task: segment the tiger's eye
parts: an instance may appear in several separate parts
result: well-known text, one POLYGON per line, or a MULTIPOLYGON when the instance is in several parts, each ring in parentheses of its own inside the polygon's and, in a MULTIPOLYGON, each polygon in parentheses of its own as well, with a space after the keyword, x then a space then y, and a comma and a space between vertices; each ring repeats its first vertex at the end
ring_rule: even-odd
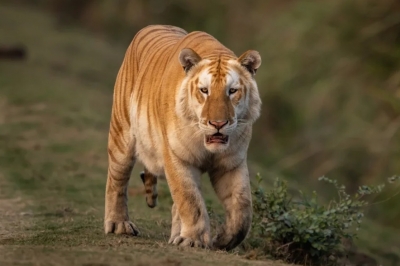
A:
POLYGON ((200 91, 205 94, 208 94, 208 89, 206 88, 200 88, 200 91))
POLYGON ((229 95, 236 93, 238 90, 239 89, 231 88, 229 90, 229 95))

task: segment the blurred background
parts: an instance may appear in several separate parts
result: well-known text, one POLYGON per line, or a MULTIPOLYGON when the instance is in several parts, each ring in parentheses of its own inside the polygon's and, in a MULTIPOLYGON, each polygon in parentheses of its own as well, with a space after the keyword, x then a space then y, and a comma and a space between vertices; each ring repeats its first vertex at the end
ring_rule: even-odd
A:
MULTIPOLYGON (((77 114, 85 125, 107 131, 113 84, 125 51, 136 32, 148 24, 169 24, 181 27, 188 31, 201 30, 210 33, 238 55, 251 48, 261 52, 263 62, 256 76, 263 102, 262 116, 256 123, 249 156, 252 173, 260 172, 268 184, 276 177, 287 178, 291 187, 310 191, 315 190, 325 197, 333 196, 328 189, 316 180, 324 175, 344 183, 350 192, 355 192, 360 185, 375 185, 386 182, 388 177, 400 174, 400 2, 396 0, 327 0, 323 1, 291 0, 219 0, 186 1, 179 0, 3 0, 0 6, 11 7, 12 16, 13 25, 2 25, 0 31, 0 46, 18 45, 25 48, 27 59, 33 67, 41 67, 41 56, 46 55, 53 75, 67 73, 74 83, 67 86, 78 87, 87 94, 86 108, 104 103, 104 116, 97 125, 95 119, 82 113, 77 114), (99 89, 106 100, 100 102, 93 98, 99 89), (36 14, 28 20, 27 10, 33 10, 36 14), (96 50, 96 61, 87 55, 96 50), (63 32, 69 34, 62 37, 52 32, 63 32), (97 41, 86 41, 87 36, 92 36, 97 41), (44 24, 36 23, 47 17, 44 24)), ((399 262, 400 196, 396 194, 400 186, 392 185, 385 188, 385 193, 373 201, 381 202, 369 207, 367 213, 368 218, 367 231, 381 237, 378 242, 371 235, 361 236, 360 244, 372 253, 390 257, 394 266, 399 262), (389 235, 398 240, 389 243, 389 235)))

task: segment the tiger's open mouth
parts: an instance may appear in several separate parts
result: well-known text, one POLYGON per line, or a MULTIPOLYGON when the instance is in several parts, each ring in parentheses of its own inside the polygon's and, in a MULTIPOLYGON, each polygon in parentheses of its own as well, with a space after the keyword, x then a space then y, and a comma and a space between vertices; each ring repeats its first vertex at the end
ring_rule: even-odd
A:
POLYGON ((215 143, 226 144, 228 143, 229 137, 228 135, 224 135, 218 132, 212 135, 206 135, 206 143, 209 144, 215 143))

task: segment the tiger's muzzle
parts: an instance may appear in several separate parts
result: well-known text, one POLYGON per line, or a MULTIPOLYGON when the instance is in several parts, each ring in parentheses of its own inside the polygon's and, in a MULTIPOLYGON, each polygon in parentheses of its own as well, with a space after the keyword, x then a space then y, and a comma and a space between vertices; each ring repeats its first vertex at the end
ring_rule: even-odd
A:
POLYGON ((229 140, 229 136, 221 133, 220 130, 227 125, 228 125, 229 121, 227 120, 210 120, 209 119, 208 124, 216 129, 217 129, 217 133, 210 135, 206 135, 206 142, 207 144, 216 143, 223 144, 227 144, 229 140))

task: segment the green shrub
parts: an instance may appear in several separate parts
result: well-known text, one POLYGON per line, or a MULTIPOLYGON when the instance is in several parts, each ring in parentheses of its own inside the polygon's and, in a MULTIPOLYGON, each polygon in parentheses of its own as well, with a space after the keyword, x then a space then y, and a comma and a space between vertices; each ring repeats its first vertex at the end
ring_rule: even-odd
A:
MULTIPOLYGON (((265 193, 260 186, 262 178, 258 175, 258 185, 253 191, 253 206, 254 210, 252 231, 247 242, 250 248, 258 248, 263 254, 267 254, 277 259, 282 259, 288 262, 299 263, 307 265, 336 265, 338 254, 341 253, 341 243, 343 239, 350 239, 354 238, 364 215, 361 209, 368 204, 364 199, 365 195, 375 194, 381 192, 384 185, 374 187, 364 186, 359 187, 358 192, 352 196, 346 193, 344 186, 338 184, 336 180, 332 180, 324 176, 318 179, 329 183, 334 186, 338 193, 338 197, 324 205, 319 202, 315 191, 310 197, 300 191, 300 198, 295 200, 288 196, 287 183, 279 179, 275 181, 272 189, 265 193)), ((393 181, 399 177, 392 177, 393 181)))

